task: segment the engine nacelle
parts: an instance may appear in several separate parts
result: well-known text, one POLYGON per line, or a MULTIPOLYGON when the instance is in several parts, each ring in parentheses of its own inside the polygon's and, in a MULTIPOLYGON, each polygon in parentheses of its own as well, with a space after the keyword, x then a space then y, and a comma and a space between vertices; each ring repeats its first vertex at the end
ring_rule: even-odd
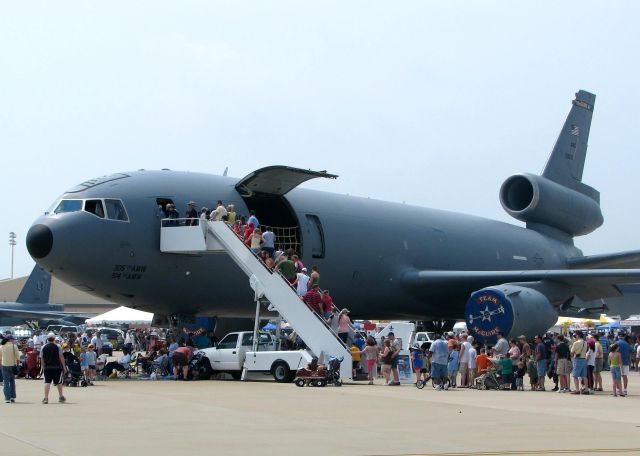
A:
POLYGON ((465 310, 465 319, 468 331, 478 340, 483 343, 492 344, 496 342, 498 333, 503 332, 506 338, 524 335, 530 338, 537 334, 542 334, 555 324, 558 318, 558 311, 542 293, 530 288, 508 284, 488 287, 473 293, 467 302, 465 310))
POLYGON ((583 187, 591 192, 592 197, 556 183, 541 176, 526 174, 518 174, 508 178, 503 184, 500 190, 500 201, 505 211, 515 218, 525 222, 550 226, 560 230, 572 236, 584 235, 590 233, 602 225, 603 218, 599 203, 599 193, 582 183, 583 187))

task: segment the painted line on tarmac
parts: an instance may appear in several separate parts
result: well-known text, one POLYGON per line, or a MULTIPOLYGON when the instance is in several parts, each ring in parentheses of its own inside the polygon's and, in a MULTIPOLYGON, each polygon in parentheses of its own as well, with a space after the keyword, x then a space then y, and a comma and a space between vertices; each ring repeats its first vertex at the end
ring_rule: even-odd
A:
POLYGON ((389 456, 508 456, 531 455, 554 454, 568 454, 603 453, 640 453, 640 448, 621 448, 617 449, 576 449, 554 450, 529 450, 507 451, 468 452, 425 453, 417 453, 397 455, 386 455, 389 456))
POLYGON ((10 439, 12 439, 19 442, 49 454, 57 456, 63 456, 59 453, 57 453, 49 449, 43 447, 24 439, 22 439, 12 435, 4 433, 5 432, 0 432, 0 435, 2 435, 10 439))

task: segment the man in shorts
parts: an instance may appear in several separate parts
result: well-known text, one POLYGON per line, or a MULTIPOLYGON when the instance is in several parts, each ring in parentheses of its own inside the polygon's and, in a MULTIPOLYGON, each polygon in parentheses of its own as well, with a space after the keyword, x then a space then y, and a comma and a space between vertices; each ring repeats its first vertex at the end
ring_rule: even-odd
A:
POLYGON ((54 343, 56 337, 54 333, 49 333, 47 339, 47 344, 44 345, 41 351, 41 356, 44 375, 44 380, 45 384, 43 404, 48 404, 48 399, 51 383, 57 386, 59 397, 59 402, 63 403, 67 401, 63 393, 63 378, 64 374, 67 370, 62 353, 61 347, 54 343))
POLYGON ((617 336, 616 343, 618 347, 618 350, 621 356, 622 360, 621 372, 623 389, 621 393, 622 396, 627 396, 628 377, 630 369, 630 358, 631 348, 629 344, 626 340, 626 333, 623 331, 619 331, 617 336))
POLYGON ((436 386, 436 390, 448 389, 448 386, 444 386, 447 378, 447 368, 449 353, 447 342, 445 342, 440 335, 436 335, 435 340, 432 344, 429 350, 429 356, 431 360, 431 374, 432 380, 436 386))
POLYGON ((577 331, 575 334, 575 340, 571 348, 571 354, 573 361, 572 377, 574 378, 574 382, 575 390, 570 393, 576 395, 581 394, 580 382, 586 385, 587 375, 586 357, 587 349, 587 344, 584 340, 582 331, 577 331))
POLYGON ((560 386, 558 393, 567 393, 570 391, 569 386, 570 383, 569 378, 571 372, 570 349, 563 335, 559 335, 555 353, 555 358, 556 372, 559 378, 560 386))
POLYGON ((178 374, 179 370, 182 370, 183 378, 184 382, 188 380, 188 369, 189 363, 192 357, 195 350, 193 347, 186 346, 184 342, 181 342, 181 345, 172 353, 171 359, 173 366, 174 380, 178 380, 178 374))
POLYGON ((595 341, 595 356, 594 383, 594 391, 603 391, 602 384, 602 377, 601 373, 604 367, 604 353, 603 348, 599 340, 599 336, 594 333, 593 338, 595 341))

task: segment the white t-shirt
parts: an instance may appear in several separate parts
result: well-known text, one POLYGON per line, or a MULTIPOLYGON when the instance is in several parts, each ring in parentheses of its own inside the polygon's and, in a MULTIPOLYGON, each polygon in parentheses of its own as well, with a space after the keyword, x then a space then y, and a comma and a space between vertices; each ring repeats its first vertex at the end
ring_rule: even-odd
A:
POLYGON ((210 218, 214 219, 216 221, 221 221, 223 216, 228 215, 227 209, 223 207, 225 206, 220 205, 211 213, 210 218))
POLYGON ((308 285, 310 278, 310 277, 305 274, 301 273, 297 273, 297 292, 298 296, 303 296, 307 293, 308 289, 308 285))
POLYGON ((91 340, 91 344, 93 344, 96 349, 101 349, 103 345, 103 343, 102 339, 96 336, 93 336, 91 340))
POLYGON ((463 348, 464 346, 464 351, 460 350, 462 354, 459 360, 460 364, 468 364, 469 360, 469 353, 472 347, 471 342, 470 344, 467 340, 461 344, 463 348))
POLYGON ((469 350, 469 369, 475 369, 479 366, 476 363, 476 358, 478 357, 478 353, 475 348, 474 349, 472 344, 469 350))

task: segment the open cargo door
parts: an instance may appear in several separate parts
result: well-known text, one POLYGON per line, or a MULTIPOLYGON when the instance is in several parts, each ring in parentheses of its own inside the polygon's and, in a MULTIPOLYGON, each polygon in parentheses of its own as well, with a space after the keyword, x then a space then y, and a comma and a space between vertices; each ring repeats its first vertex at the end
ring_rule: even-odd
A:
POLYGON ((334 179, 339 176, 330 174, 325 171, 315 171, 302 169, 279 165, 275 165, 259 169, 242 178, 235 186, 236 190, 240 193, 243 198, 251 197, 257 194, 278 196, 282 196, 306 181, 314 178, 321 177, 334 179))

